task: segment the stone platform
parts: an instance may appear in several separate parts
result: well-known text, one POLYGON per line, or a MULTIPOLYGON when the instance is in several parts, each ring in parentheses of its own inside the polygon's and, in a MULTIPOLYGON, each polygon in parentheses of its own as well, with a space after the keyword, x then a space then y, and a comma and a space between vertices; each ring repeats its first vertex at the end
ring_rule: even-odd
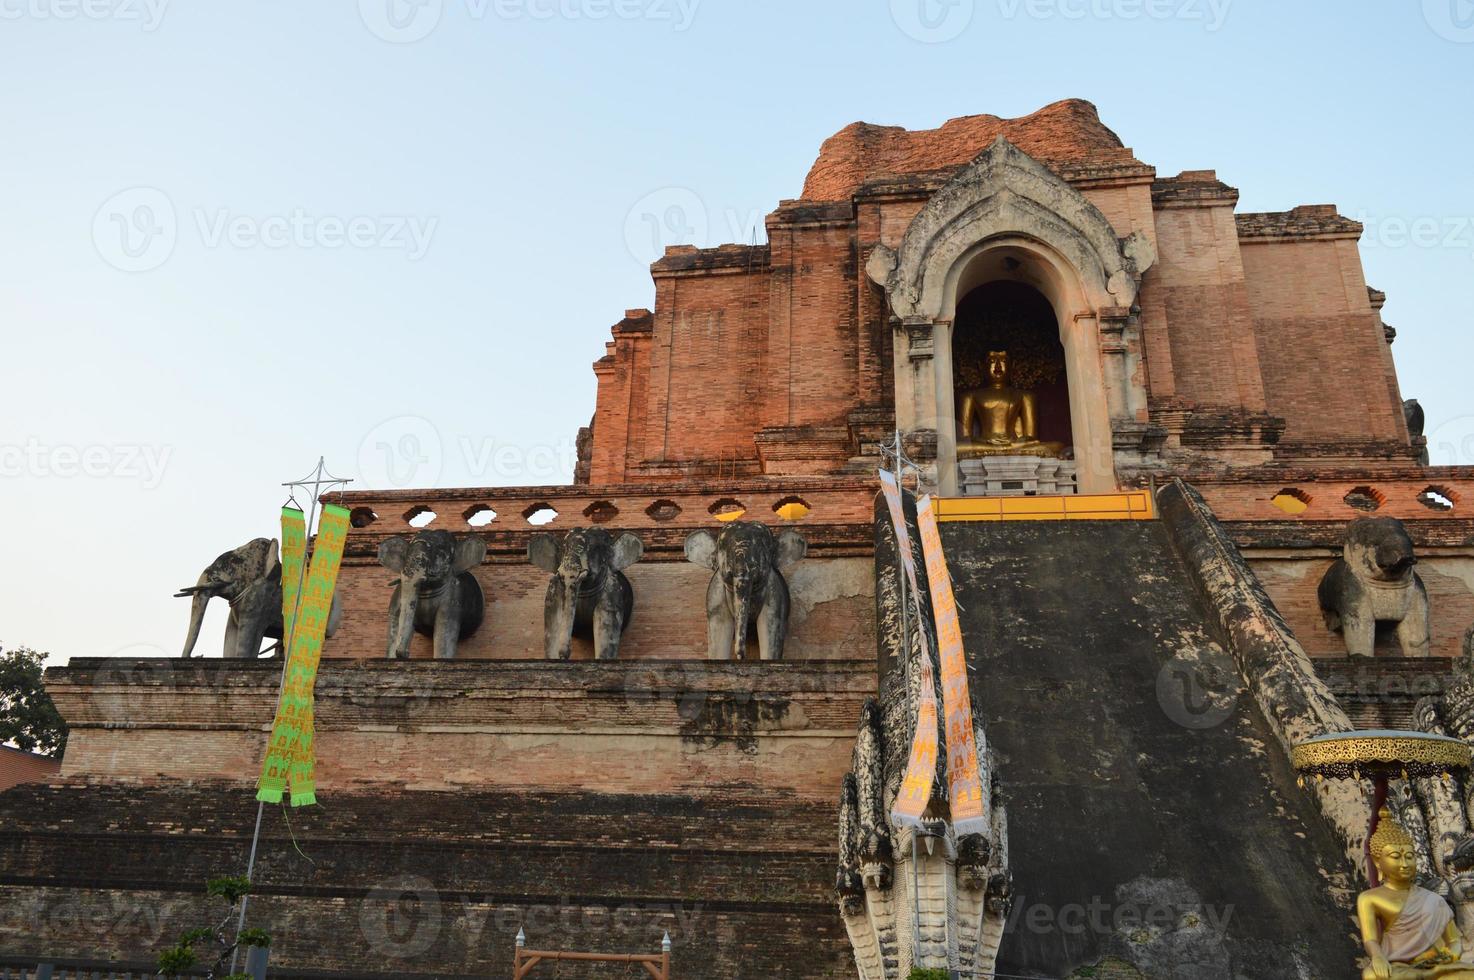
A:
MULTIPOLYGON (((876 690, 873 660, 787 663, 326 660, 317 686, 318 806, 296 810, 267 807, 250 922, 274 934, 272 966, 322 977, 480 977, 509 975, 517 928, 536 946, 605 952, 655 951, 668 930, 681 978, 840 978, 852 975, 853 957, 834 905, 835 798, 850 754, 861 703, 876 690)), ((207 922, 206 878, 244 872, 256 810, 253 788, 276 695, 280 662, 80 659, 48 673, 48 685, 73 731, 61 779, 0 794, 0 955, 68 963, 114 961, 142 969, 180 932, 207 922)), ((563 978, 620 975, 564 964, 563 978)))
POLYGON ((1041 495, 1073 494, 1077 492, 1076 466, 1075 461, 1035 456, 989 456, 959 461, 961 493, 966 496, 1041 495))

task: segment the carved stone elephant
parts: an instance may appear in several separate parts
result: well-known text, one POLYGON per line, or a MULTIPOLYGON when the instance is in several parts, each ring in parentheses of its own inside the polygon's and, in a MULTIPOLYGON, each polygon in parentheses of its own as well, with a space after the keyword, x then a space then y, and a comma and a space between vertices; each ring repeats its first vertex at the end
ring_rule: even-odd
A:
POLYGON ((643 544, 636 535, 625 533, 616 538, 603 528, 582 528, 569 531, 560 542, 552 533, 535 534, 528 544, 529 561, 552 575, 545 598, 545 653, 549 660, 568 660, 571 656, 571 639, 574 634, 593 640, 596 660, 616 660, 622 636, 635 607, 633 590, 622 570, 636 563, 643 554, 643 544))
POLYGON ((225 598, 230 606, 222 654, 226 659, 256 659, 265 638, 282 639, 283 632, 281 569, 276 539, 259 538, 221 555, 203 571, 195 585, 181 589, 175 597, 192 597, 191 617, 182 655, 185 659, 192 656, 209 601, 217 596, 225 598))
POLYGON ((399 574, 389 607, 387 657, 393 659, 408 658, 412 635, 416 632, 431 637, 435 659, 454 659, 460 639, 472 634, 483 622, 485 602, 483 591, 471 571, 485 559, 486 543, 478 536, 457 537, 446 530, 425 530, 413 536, 392 537, 381 543, 377 557, 383 566, 399 574))
POLYGON ((1318 586, 1318 598, 1328 630, 1341 632, 1350 655, 1373 656, 1377 622, 1396 623, 1398 639, 1405 657, 1428 657, 1430 649, 1429 602, 1426 588, 1414 569, 1417 560, 1411 540, 1402 522, 1394 518, 1358 518, 1347 528, 1342 557, 1333 564, 1318 586))
POLYGON ((776 536, 765 524, 738 521, 726 525, 714 536, 708 531, 697 531, 686 538, 684 551, 689 561, 713 570, 706 601, 708 628, 708 658, 715 660, 744 659, 750 627, 755 626, 762 660, 782 660, 791 598, 781 569, 799 561, 806 553, 807 543, 796 533, 787 529, 776 536))

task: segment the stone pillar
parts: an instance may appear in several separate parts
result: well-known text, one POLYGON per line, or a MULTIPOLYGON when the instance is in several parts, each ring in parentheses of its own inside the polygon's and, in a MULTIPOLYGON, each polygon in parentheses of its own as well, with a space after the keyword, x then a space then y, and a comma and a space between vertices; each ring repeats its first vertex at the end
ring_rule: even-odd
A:
MULTIPOLYGON (((896 425, 905 435, 917 462, 928 463, 935 459, 938 440, 938 393, 936 357, 937 325, 927 317, 910 317, 891 321, 896 332, 894 364, 896 403, 896 425)), ((929 477, 934 482, 937 476, 933 472, 929 477)))
POLYGON ((952 323, 948 321, 936 321, 933 326, 935 409, 937 484, 940 495, 953 496, 958 495, 958 476, 956 447, 957 437, 954 372, 952 358, 952 323))

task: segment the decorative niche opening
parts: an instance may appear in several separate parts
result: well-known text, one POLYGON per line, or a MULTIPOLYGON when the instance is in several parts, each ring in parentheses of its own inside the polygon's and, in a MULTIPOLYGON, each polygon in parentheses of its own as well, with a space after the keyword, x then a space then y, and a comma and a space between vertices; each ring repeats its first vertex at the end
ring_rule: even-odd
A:
POLYGON ((1374 488, 1367 486, 1357 486, 1347 493, 1343 501, 1353 509, 1369 513, 1378 510, 1386 501, 1385 495, 1374 488))
POLYGON ((655 501, 645 509, 645 513, 653 520, 660 522, 667 522, 673 520, 682 513, 682 509, 678 504, 671 500, 663 498, 655 501))
POLYGON ((1278 509, 1292 516, 1297 516, 1304 513, 1309 508, 1312 499, 1308 493, 1297 488, 1286 488, 1275 494, 1271 501, 1278 509))
POLYGON ((539 502, 531 505, 521 513, 528 524, 535 526, 541 526, 551 523, 559 516, 558 512, 549 504, 545 502, 539 502))
POLYGON ((735 498, 725 497, 713 503, 708 509, 709 513, 719 521, 728 522, 740 519, 746 512, 746 506, 735 498))
POLYGON ((350 513, 350 523, 353 528, 365 528, 371 525, 379 519, 377 514, 370 507, 356 507, 350 513))
POLYGON ((1431 510, 1442 512, 1448 512, 1454 510, 1459 500, 1458 494, 1448 488, 1438 485, 1430 485, 1420 492, 1417 498, 1419 503, 1431 510))
POLYGON ((583 510, 583 515, 594 524, 605 524, 615 519, 621 511, 611 502, 604 499, 593 503, 583 510))
POLYGON ((788 496, 778 501, 773 508, 774 513, 781 519, 785 521, 798 521, 808 516, 812 511, 811 506, 799 496, 788 496))
POLYGON ((495 521, 498 515, 490 506, 483 504, 478 504, 467 509, 462 516, 469 527, 484 527, 495 521))
POLYGON ((425 505, 416 505, 404 514, 404 520, 409 526, 417 528, 425 528, 432 524, 438 517, 437 513, 425 505))

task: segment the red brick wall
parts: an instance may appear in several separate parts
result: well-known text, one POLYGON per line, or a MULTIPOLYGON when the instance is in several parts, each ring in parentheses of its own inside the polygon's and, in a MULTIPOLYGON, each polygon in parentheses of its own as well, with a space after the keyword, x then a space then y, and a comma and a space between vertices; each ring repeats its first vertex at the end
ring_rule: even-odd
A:
POLYGON ((1167 390, 1151 392, 1159 397, 1169 392, 1191 403, 1263 412, 1265 400, 1250 308, 1231 205, 1213 201, 1209 207, 1165 207, 1156 213, 1159 259, 1143 280, 1141 303, 1155 321, 1144 326, 1149 336, 1148 355, 1160 345, 1159 324, 1165 322, 1170 365, 1170 381, 1149 364, 1151 378, 1161 379, 1167 390))
POLYGON ((1340 239, 1262 241, 1250 239, 1242 246, 1269 411, 1287 420, 1283 442, 1335 442, 1408 441, 1390 353, 1379 315, 1371 308, 1355 240, 1340 239))

